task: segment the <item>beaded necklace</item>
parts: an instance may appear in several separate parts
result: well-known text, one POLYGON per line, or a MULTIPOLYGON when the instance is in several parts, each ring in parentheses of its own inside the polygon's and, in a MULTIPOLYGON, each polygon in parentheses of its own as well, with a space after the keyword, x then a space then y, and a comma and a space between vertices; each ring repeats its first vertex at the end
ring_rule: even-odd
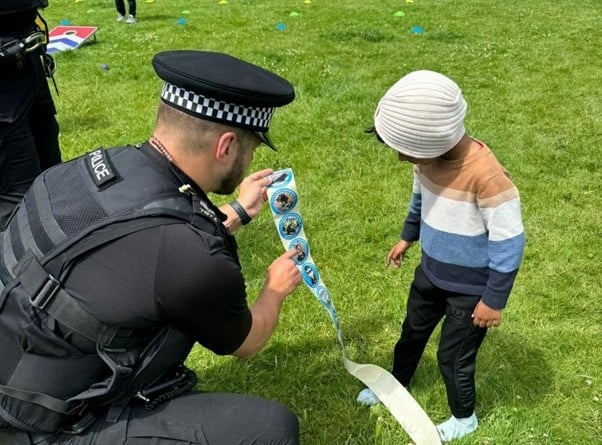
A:
POLYGON ((151 136, 150 141, 150 142, 169 162, 173 163, 173 159, 169 152, 167 150, 163 143, 157 138, 155 136, 151 136))

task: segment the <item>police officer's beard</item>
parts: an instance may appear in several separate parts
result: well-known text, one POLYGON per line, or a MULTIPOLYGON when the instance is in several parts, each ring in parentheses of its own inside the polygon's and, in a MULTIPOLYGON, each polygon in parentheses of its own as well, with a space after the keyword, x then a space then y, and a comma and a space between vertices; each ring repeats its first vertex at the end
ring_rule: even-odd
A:
POLYGON ((217 194, 229 194, 233 193, 240 183, 244 178, 245 172, 245 168, 243 156, 239 152, 231 171, 223 178, 219 187, 215 192, 217 194))

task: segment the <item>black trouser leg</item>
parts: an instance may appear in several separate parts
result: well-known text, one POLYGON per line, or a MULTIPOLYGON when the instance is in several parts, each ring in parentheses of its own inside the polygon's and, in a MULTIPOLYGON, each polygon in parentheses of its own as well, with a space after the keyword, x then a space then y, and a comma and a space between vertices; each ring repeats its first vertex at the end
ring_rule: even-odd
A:
POLYGON ((126 14, 125 5, 124 0, 115 0, 115 5, 117 10, 120 15, 125 16, 126 14))
MULTIPOLYGON (((0 230, 3 228, 14 208, 21 199, 35 178, 41 171, 40 164, 36 150, 35 143, 28 121, 28 112, 31 105, 31 95, 29 91, 25 97, 18 96, 18 100, 23 100, 22 112, 11 116, 14 120, 10 123, 0 122, 0 230)), ((13 87, 15 91, 20 88, 28 88, 29 84, 18 83, 13 87)))
POLYGON ((157 445, 299 445, 299 426, 297 417, 287 406, 277 402, 247 395, 215 393, 197 393, 193 392, 160 405, 155 411, 146 411, 144 406, 137 405, 126 411, 116 423, 110 423, 101 418, 97 419, 89 429, 80 435, 73 435, 62 433, 51 435, 40 435, 20 433, 16 436, 8 434, 2 445, 20 445, 24 443, 35 445, 88 445, 92 444, 157 445))
POLYGON ((408 386, 431 335, 434 329, 445 313, 445 299, 440 295, 440 290, 434 287, 424 274, 420 265, 416 270, 408 297, 406 317, 402 325, 401 335, 394 348, 393 368, 392 373, 403 386, 408 386))
POLYGON ((439 366, 446 388, 448 402, 453 415, 459 418, 470 416, 474 410, 476 393, 474 380, 476 356, 486 334, 486 329, 475 327, 472 322, 472 313, 480 298, 479 296, 463 295, 439 289, 432 284, 419 266, 416 270, 408 298, 406 318, 403 323, 401 336, 395 347, 392 373, 402 385, 408 386, 431 335, 438 322, 443 318, 441 337, 437 354, 439 366))
POLYGON ((29 125, 38 155, 42 171, 61 162, 61 154, 59 144, 59 127, 56 117, 56 110, 40 58, 36 56, 32 61, 35 79, 34 88, 34 98, 32 106, 28 116, 29 125))
POLYGON ((446 387, 448 402, 453 415, 458 418, 469 417, 474 411, 476 394, 475 387, 475 371, 476 357, 480 346, 486 334, 487 329, 474 326, 472 320, 472 313, 480 298, 476 296, 467 296, 458 295, 447 298, 448 303, 445 317, 442 328, 438 352, 439 367, 446 387))
POLYGON ((135 17, 136 15, 136 0, 128 0, 129 14, 135 17))

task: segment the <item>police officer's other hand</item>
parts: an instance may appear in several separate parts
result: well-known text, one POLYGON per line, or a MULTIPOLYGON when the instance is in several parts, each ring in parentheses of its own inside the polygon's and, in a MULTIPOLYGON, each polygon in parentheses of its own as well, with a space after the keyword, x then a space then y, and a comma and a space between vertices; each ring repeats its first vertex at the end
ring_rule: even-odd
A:
POLYGON ((475 307, 472 315, 473 319, 473 324, 482 328, 490 328, 499 326, 501 322, 501 315, 502 311, 498 309, 494 309, 488 306, 480 300, 475 307))
POLYGON ((263 205, 267 199, 267 189, 271 183, 268 176, 272 174, 273 170, 268 168, 253 173, 245 178, 240 184, 238 200, 251 218, 253 218, 258 215, 261 210, 263 205))
POLYGON ((386 265, 388 266, 393 265, 393 267, 398 268, 400 267, 402 261, 404 260, 406 251, 413 245, 413 242, 406 241, 402 239, 395 244, 391 249, 388 254, 386 258, 386 265))
POLYGON ((272 262, 267 271, 264 287, 264 291, 277 296, 283 300, 288 295, 294 291, 301 282, 302 278, 300 273, 293 258, 298 253, 296 249, 292 248, 272 262))

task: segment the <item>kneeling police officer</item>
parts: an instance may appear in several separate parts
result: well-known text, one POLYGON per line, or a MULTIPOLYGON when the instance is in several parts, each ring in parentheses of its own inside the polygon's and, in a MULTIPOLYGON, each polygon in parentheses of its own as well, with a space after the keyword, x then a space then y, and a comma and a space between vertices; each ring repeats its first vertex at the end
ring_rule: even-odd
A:
POLYGON ((155 128, 148 141, 140 145, 97 150, 46 171, 35 180, 0 239, 0 443, 71 444, 163 443, 220 444, 299 444, 298 420, 288 407, 276 402, 245 395, 193 392, 197 377, 183 364, 195 341, 217 354, 250 358, 263 348, 277 324, 283 302, 302 280, 293 260, 294 249, 277 258, 268 268, 262 292, 249 307, 233 232, 257 215, 265 202, 271 168, 244 177, 256 147, 262 142, 274 148, 267 134, 275 109, 294 100, 294 89, 285 79, 254 65, 221 53, 193 51, 167 51, 155 55, 152 66, 164 82, 155 128), (238 199, 217 209, 206 193, 231 194, 240 185, 238 199))
POLYGON ((1 0, 0 5, 0 231, 15 207, 38 174, 42 171, 61 162, 61 156, 58 137, 59 131, 54 103, 48 86, 47 77, 53 77, 54 63, 51 57, 44 52, 48 41, 47 26, 37 10, 48 5, 47 0, 1 0))

